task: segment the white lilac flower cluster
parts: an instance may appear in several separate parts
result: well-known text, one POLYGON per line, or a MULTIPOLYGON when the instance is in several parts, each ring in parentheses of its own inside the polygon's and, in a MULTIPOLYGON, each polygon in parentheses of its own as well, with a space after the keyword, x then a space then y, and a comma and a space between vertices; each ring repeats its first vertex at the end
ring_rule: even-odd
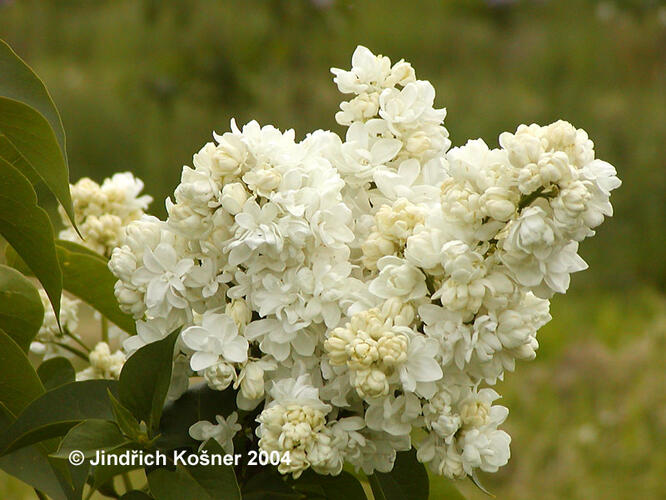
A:
POLYGON ((115 174, 110 178, 105 179, 101 185, 88 178, 82 178, 77 183, 70 186, 71 195, 77 224, 81 237, 77 234, 62 207, 59 207, 59 212, 65 228, 59 234, 60 239, 82 244, 94 251, 108 257, 121 240, 123 228, 131 222, 142 217, 152 199, 149 195, 139 195, 143 188, 143 182, 128 172, 115 174))
MULTIPOLYGON (((550 320, 548 298, 569 288, 569 275, 587 266, 577 254, 578 243, 613 212, 608 197, 620 184, 613 166, 594 157, 593 145, 585 132, 562 120, 547 126, 520 126, 515 133, 502 133, 499 149, 491 149, 480 139, 452 149, 443 122, 446 110, 434 108, 435 91, 429 82, 417 79, 411 66, 357 47, 350 71, 332 69, 339 90, 352 98, 342 103, 335 119, 347 128, 345 140, 330 132, 317 130, 298 143, 292 130, 285 132, 253 122, 216 137, 193 156, 193 167, 185 167, 173 199, 167 200, 168 220, 145 217, 129 225, 123 245, 114 250, 109 266, 118 279, 115 292, 122 307, 136 317, 138 333, 124 344, 129 353, 182 327, 175 365, 174 385, 183 390, 190 375, 201 375, 214 390, 235 390, 238 410, 255 410, 260 449, 290 453, 290 463, 281 463, 278 470, 298 476, 308 467, 321 474, 339 474, 345 461, 367 473, 391 471, 397 451, 418 448, 418 458, 437 473, 457 479, 478 469, 492 473, 508 462, 510 436, 499 428, 509 411, 494 403, 500 396, 490 387, 520 360, 535 358, 537 330, 550 320)), ((228 450, 239 425, 233 419, 194 425, 190 434, 197 439, 215 438, 228 450)))
POLYGON ((44 360, 60 355, 69 353, 58 345, 66 345, 69 338, 67 335, 75 331, 79 324, 79 309, 80 301, 68 297, 64 295, 61 297, 60 312, 60 322, 62 327, 62 331, 58 325, 54 311, 47 293, 42 289, 38 289, 44 310, 44 316, 41 327, 30 345, 30 351, 37 356, 42 356, 44 360))

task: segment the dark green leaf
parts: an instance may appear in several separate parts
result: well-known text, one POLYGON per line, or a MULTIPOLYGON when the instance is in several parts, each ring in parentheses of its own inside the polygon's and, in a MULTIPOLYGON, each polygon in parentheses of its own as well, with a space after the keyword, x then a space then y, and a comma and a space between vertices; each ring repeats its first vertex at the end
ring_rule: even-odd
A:
MULTIPOLYGON (((148 474, 148 481, 151 493, 156 500, 181 500, 185 499, 208 500, 240 500, 241 498, 233 467, 217 465, 205 466, 187 466, 177 465, 174 471, 163 468, 154 470, 148 474)), ((210 454, 225 454, 220 446, 212 440, 205 446, 210 454)))
MULTIPOLYGON (((112 484, 112 479, 116 476, 123 473, 142 468, 140 465, 98 465, 93 468, 93 489, 101 491, 112 484)), ((107 456, 114 455, 119 455, 128 450, 136 449, 132 444, 127 446, 122 446, 114 450, 108 451, 107 456)))
POLYGON ((62 481, 52 466, 46 453, 40 450, 38 445, 19 449, 5 456, 0 457, 0 469, 17 478, 35 488, 45 493, 51 498, 55 500, 65 500, 67 497, 62 485, 62 481))
MULTIPOLYGON (((33 487, 46 493, 54 500, 66 500, 66 493, 62 486, 62 479, 53 467, 47 455, 53 446, 50 442, 40 443, 40 444, 19 449, 5 456, 0 457, 0 469, 33 487)), ((15 416, 0 402, 0 429, 7 428, 15 420, 15 416)))
POLYGON ((34 190, 26 177, 4 160, 0 158, 0 233, 16 251, 41 283, 48 295, 58 318, 60 311, 60 300, 62 292, 62 276, 55 249, 54 232, 49 218, 45 211, 37 205, 37 197, 34 190))
POLYGON ((73 382, 56 388, 46 393, 28 405, 18 416, 16 422, 5 431, 0 440, 0 448, 3 454, 15 449, 56 436, 61 436, 65 434, 74 426, 83 420, 92 419, 113 420, 113 413, 108 397, 107 388, 113 392, 117 390, 118 382, 107 380, 91 380, 79 382, 73 382))
POLYGON ((63 275, 63 286, 67 290, 89 304, 112 322, 127 332, 132 334, 136 333, 134 320, 131 316, 121 312, 114 294, 114 287, 116 280, 108 268, 106 260, 83 246, 68 242, 57 241, 56 244, 58 256, 63 275))
POLYGON ((6 245, 5 252, 5 261, 6 265, 15 269, 21 273, 25 276, 34 277, 34 274, 23 260, 10 245, 6 245))
POLYGON ((97 451, 106 451, 115 449, 123 445, 129 444, 129 441, 124 437, 115 423, 110 421, 95 419, 90 419, 82 422, 70 429, 61 442, 57 452, 50 456, 61 458, 67 458, 72 451, 77 450, 82 452, 86 458, 94 457, 97 451))
POLYGON ((302 500, 305 498, 304 494, 294 491, 291 486, 287 484, 288 478, 282 475, 273 467, 267 467, 250 477, 243 486, 242 495, 242 500, 302 500))
POLYGON ((427 473, 423 465, 416 460, 416 452, 413 450, 398 453, 393 470, 389 473, 384 473, 376 472, 372 475, 368 477, 376 500, 427 500, 429 495, 429 481, 427 473))
POLYGON ((307 470, 300 478, 294 481, 294 489, 305 492, 310 491, 317 494, 324 500, 366 500, 367 498, 363 489, 359 481, 352 475, 344 470, 339 476, 328 476, 316 474, 314 471, 307 470), (315 487, 309 490, 305 488, 309 487, 315 487))
POLYGON ((141 433, 140 422, 134 417, 130 411, 126 408, 115 398, 111 392, 109 392, 109 399, 111 403, 116 422, 123 433, 134 440, 138 439, 138 438, 141 433))
MULTIPOLYGON (((28 165, 33 172, 40 177, 61 203, 72 222, 74 217, 69 186, 69 174, 64 144, 64 133, 62 147, 54 130, 45 116, 28 102, 22 102, 19 96, 12 96, 0 95, 0 132, 14 149, 19 152, 24 161, 21 166, 28 165)), ((5 75, 1 73, 0 81, 6 83, 5 75)), ((0 54, 3 53, 4 44, 0 42, 0 54)))
POLYGON ((39 293, 32 283, 17 271, 4 265, 0 265, 0 328, 13 338, 22 349, 27 353, 31 342, 41 326, 44 315, 44 310, 39 293))
POLYGON ((119 380, 119 401, 140 421, 145 421, 151 432, 157 431, 171 379, 173 360, 174 345, 179 333, 175 331, 164 339, 144 346, 131 356, 124 364, 119 380))
POLYGON ((39 397, 45 391, 40 380, 25 354, 17 343, 0 329, 0 402, 14 415, 18 414, 32 401, 39 397))
POLYGON ((236 395, 233 390, 217 391, 210 389, 204 381, 189 389, 177 400, 165 406, 160 423, 160 436, 157 441, 157 447, 164 449, 170 449, 186 447, 194 448, 200 443, 189 436, 189 428, 193 423, 203 420, 214 422, 216 415, 227 416, 236 409, 235 399, 236 395))
POLYGON ((37 368, 37 373, 46 390, 50 390, 65 384, 75 381, 75 371, 70 361, 63 357, 55 357, 45 361, 37 368))
POLYGON ((104 260, 106 263, 109 260, 104 256, 86 247, 81 244, 70 241, 64 240, 57 240, 56 243, 59 246, 71 252, 78 253, 82 253, 89 256, 104 260))
POLYGON ((126 493, 121 497, 120 496, 120 500, 151 500, 154 498, 149 495, 139 490, 133 490, 126 493))
POLYGON ((0 40, 0 95, 27 104, 40 113, 47 120, 54 132, 61 150, 66 154, 65 134, 61 119, 54 103, 45 86, 41 80, 33 71, 4 41, 0 40))

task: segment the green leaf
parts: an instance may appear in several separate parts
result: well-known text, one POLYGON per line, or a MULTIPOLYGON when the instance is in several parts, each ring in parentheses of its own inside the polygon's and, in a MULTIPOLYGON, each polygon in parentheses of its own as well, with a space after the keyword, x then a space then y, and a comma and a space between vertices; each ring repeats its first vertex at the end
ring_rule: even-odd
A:
POLYGON ((204 381, 188 389, 180 398, 166 405, 163 412, 160 423, 160 435, 157 441, 157 446, 162 449, 171 449, 187 447, 194 448, 199 445, 199 441, 194 440, 189 434, 189 428, 193 423, 203 420, 214 422, 216 415, 222 415, 226 417, 236 409, 236 393, 231 388, 224 391, 216 391, 209 388, 204 381))
POLYGON ((119 401, 140 421, 145 421, 151 433, 158 429, 160 420, 171 379, 173 361, 174 345, 179 333, 178 329, 162 340, 148 344, 137 351, 124 364, 119 380, 119 401))
POLYGON ((86 247, 81 244, 66 240, 57 240, 56 243, 59 246, 71 252, 80 253, 93 257, 98 257, 96 258, 101 259, 105 262, 108 262, 108 259, 104 256, 86 247))
POLYGON ((274 467, 265 467, 258 473, 253 475, 244 483, 242 491, 242 500, 302 500, 304 495, 293 490, 291 486, 287 483, 288 477, 281 475, 274 467))
POLYGON ((14 415, 20 413, 29 403, 37 398, 45 391, 40 380, 22 349, 9 335, 0 330, 0 402, 14 415))
POLYGON ((29 446, 15 451, 5 456, 0 457, 0 469, 39 490, 45 493, 51 498, 55 500, 65 500, 67 496, 62 486, 64 479, 59 477, 59 475, 54 469, 46 453, 40 450, 38 446, 29 446))
POLYGON ((22 162, 17 162, 17 166, 30 166, 29 176, 34 178, 35 173, 43 181, 61 203, 71 221, 74 217, 69 184, 69 173, 66 160, 57 142, 55 135, 48 122, 42 115, 28 105, 8 98, 0 97, 0 133, 11 147, 21 155, 22 162))
MULTIPOLYGON (((206 466, 189 466, 177 465, 174 471, 164 468, 156 469, 148 474, 148 481, 151 493, 156 500, 179 500, 186 499, 209 500, 240 500, 241 498, 233 467, 216 465, 206 466)), ((217 442, 212 440, 207 443, 206 448, 210 454, 225 454, 217 442)))
MULTIPOLYGON (((93 481, 92 488, 100 491, 104 490, 106 486, 112 485, 111 478, 123 473, 142 468, 142 466, 137 464, 138 465, 98 465, 93 468, 93 481)), ((107 456, 112 455, 119 455, 128 450, 136 449, 134 445, 130 445, 126 446, 122 446, 114 450, 107 452, 107 456)))
POLYGON ((466 500, 466 498, 456 486, 456 481, 455 481, 443 476, 436 476, 431 478, 430 489, 432 498, 443 498, 447 500, 466 500))
POLYGON ((0 133, 22 157, 21 167, 29 166, 31 171, 42 179, 63 206, 70 219, 74 222, 74 215, 69 188, 69 175, 67 163, 65 135, 60 116, 45 86, 24 61, 19 58, 5 42, 0 41, 0 133))
POLYGON ((22 349, 27 353, 31 342, 41 326, 44 315, 44 310, 38 290, 21 273, 7 266, 0 265, 0 328, 13 338, 22 349))
POLYGON ((61 150, 65 153, 66 149, 65 133, 60 116, 53 101, 44 84, 34 72, 11 48, 6 42, 0 40, 0 95, 27 104, 40 113, 49 123, 55 134, 61 150))
POLYGON ((114 287, 116 279, 108 268, 106 260, 83 246, 70 242, 65 242, 58 240, 56 244, 58 257, 63 275, 63 284, 65 289, 90 305, 115 324, 130 334, 136 334, 135 323, 132 317, 122 312, 114 295, 114 287))
POLYGON ((125 493, 119 500, 153 500, 153 498, 147 494, 139 490, 133 490, 125 493))
MULTIPOLYGON (((33 487, 47 494, 54 500, 65 500, 67 497, 62 485, 63 480, 56 471, 49 460, 48 455, 50 449, 44 442, 37 445, 22 448, 0 458, 0 469, 33 487)), ((0 428, 7 428, 15 419, 14 415, 0 402, 0 428)))
POLYGON ((84 420, 91 419, 113 420, 113 412, 108 398, 107 389, 116 392, 118 384, 116 381, 104 380, 90 380, 66 384, 45 393, 31 403, 18 415, 17 419, 5 432, 0 439, 0 448, 2 454, 52 437, 64 435, 74 426, 84 420))
POLYGON ((310 497, 315 495, 319 498, 327 500, 367 500, 364 490, 359 481, 352 475, 344 470, 339 476, 327 476, 316 474, 314 471, 308 470, 298 479, 293 482, 294 489, 298 491, 303 491, 310 497))
POLYGON ((105 420, 92 419, 86 420, 71 428, 61 442, 57 452, 50 456, 60 458, 68 458, 70 453, 75 450, 81 451, 86 459, 96 455, 96 451, 106 451, 115 449, 123 445, 129 444, 129 441, 124 437, 115 423, 105 420))
POLYGON ((58 318, 60 311, 60 300, 62 292, 62 277, 55 249, 54 234, 50 220, 46 212, 38 206, 36 193, 26 177, 4 160, 0 158, 0 233, 16 251, 42 284, 48 295, 58 318))
POLYGON ((374 495, 376 500, 428 500, 429 494, 429 481, 427 473, 423 465, 416 460, 416 450, 412 450, 398 453, 396 459, 393 470, 388 473, 384 473, 376 472, 372 475, 368 477, 374 495))
POLYGON ((115 398, 110 391, 108 394, 112 407, 115 419, 116 422, 123 433, 134 440, 138 439, 141 434, 141 429, 139 421, 134 417, 130 411, 126 408, 115 398))
POLYGON ((47 391, 68 383, 75 381, 75 371, 70 361, 63 357, 54 357, 43 362, 38 368, 37 373, 44 386, 47 391))

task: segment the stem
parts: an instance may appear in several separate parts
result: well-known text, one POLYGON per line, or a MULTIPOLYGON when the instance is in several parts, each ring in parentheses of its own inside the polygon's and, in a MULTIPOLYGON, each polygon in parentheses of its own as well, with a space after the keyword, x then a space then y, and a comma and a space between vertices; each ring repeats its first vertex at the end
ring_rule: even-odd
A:
POLYGON ((73 334, 68 330, 64 328, 64 333, 65 335, 73 340, 88 353, 90 353, 91 349, 77 336, 73 334))
POLYGON ((106 317, 102 316, 101 321, 101 331, 102 341, 108 344, 109 340, 109 326, 108 321, 106 317))
POLYGON ((95 489, 91 487, 89 491, 85 497, 84 500, 90 500, 95 491, 95 489))
POLYGON ((528 206, 535 200, 540 197, 547 198, 551 198, 557 196, 559 192, 559 188, 557 185, 553 185, 549 191, 544 192, 545 188, 544 186, 540 187, 533 192, 527 195, 523 195, 520 200, 518 204, 518 209, 519 211, 528 206))
POLYGON ((527 195, 523 195, 520 200, 518 204, 518 209, 521 210, 529 205, 540 196, 544 189, 543 186, 533 192, 527 195))
POLYGON ((125 489, 125 493, 129 492, 129 491, 133 490, 133 486, 131 482, 130 478, 127 472, 125 472, 121 474, 121 475, 125 489))
POLYGON ((79 357, 87 362, 89 362, 89 358, 88 354, 66 344, 60 342, 52 341, 51 343, 60 347, 66 350, 79 357))

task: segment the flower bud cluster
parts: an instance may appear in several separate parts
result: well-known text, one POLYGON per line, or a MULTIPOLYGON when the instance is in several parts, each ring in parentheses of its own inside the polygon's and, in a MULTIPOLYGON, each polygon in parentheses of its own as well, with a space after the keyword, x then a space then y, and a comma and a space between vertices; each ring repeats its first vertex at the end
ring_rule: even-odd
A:
POLYGON ((77 234, 62 207, 58 209, 63 223, 66 227, 59 234, 59 239, 80 243, 101 254, 108 257, 121 240, 124 227, 131 222, 140 218, 152 200, 149 195, 139 195, 143 188, 143 182, 128 172, 115 174, 110 178, 105 179, 101 185, 88 178, 82 178, 70 188, 76 223, 81 236, 77 234))
MULTIPOLYGON (((418 458, 436 473, 452 477, 471 475, 477 469, 492 473, 508 462, 510 438, 500 427, 509 411, 493 402, 500 396, 489 387, 515 368, 516 360, 535 358, 538 329, 550 320, 549 297, 567 291, 570 274, 586 267, 577 253, 578 244, 612 211, 608 196, 620 183, 611 164, 596 159, 587 134, 562 121, 543 127, 521 125, 515 133, 502 133, 499 148, 491 149, 480 139, 452 149, 443 122, 447 111, 434 107, 435 91, 429 82, 417 79, 411 66, 357 47, 350 70, 332 69, 339 91, 350 96, 335 117, 347 130, 344 140, 331 132, 317 130, 298 142, 292 129, 286 132, 252 122, 218 136, 194 155, 191 167, 185 166, 164 221, 145 216, 129 224, 108 265, 118 280, 114 291, 122 308, 136 318, 138 335, 124 342, 128 354, 182 327, 176 351, 171 396, 186 388, 190 375, 201 375, 213 390, 234 391, 238 409, 258 412, 252 427, 263 451, 289 452, 290 461, 279 464, 280 472, 298 477, 308 467, 321 474, 339 474, 345 462, 367 473, 391 471, 397 452, 416 447, 418 458)), ((214 437, 228 446, 240 427, 221 415, 217 423, 199 422, 190 431, 198 441, 214 437)))
POLYGON ((77 373, 76 377, 77 381, 99 379, 118 379, 126 358, 125 354, 121 351, 116 351, 112 353, 109 345, 105 342, 99 342, 89 355, 90 366, 77 373))

